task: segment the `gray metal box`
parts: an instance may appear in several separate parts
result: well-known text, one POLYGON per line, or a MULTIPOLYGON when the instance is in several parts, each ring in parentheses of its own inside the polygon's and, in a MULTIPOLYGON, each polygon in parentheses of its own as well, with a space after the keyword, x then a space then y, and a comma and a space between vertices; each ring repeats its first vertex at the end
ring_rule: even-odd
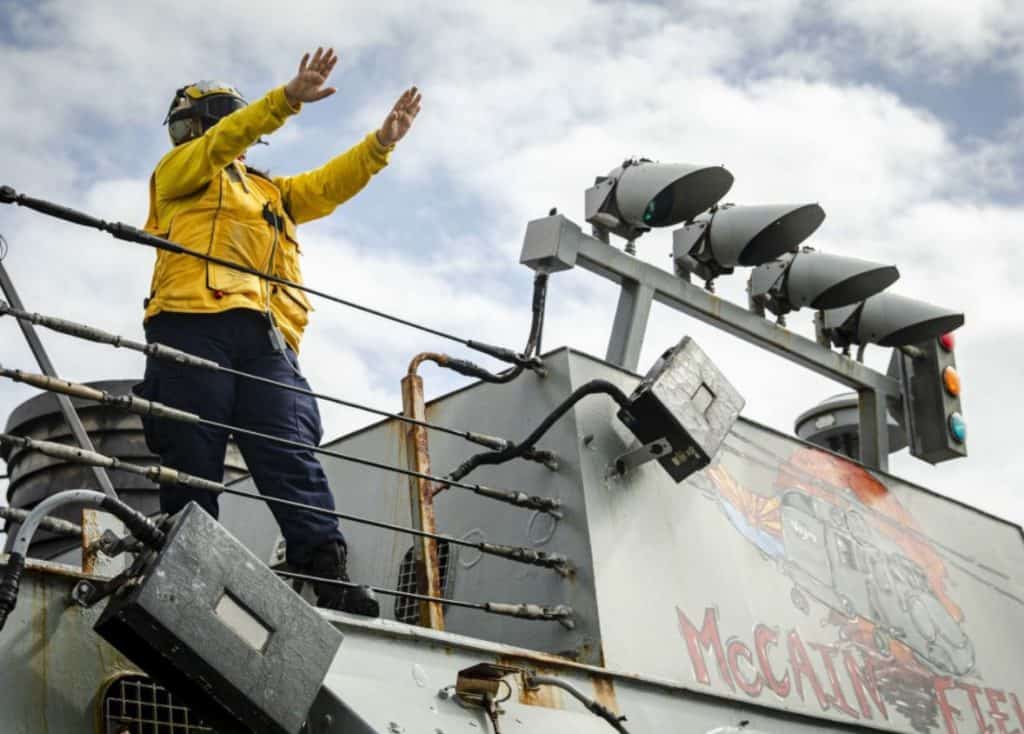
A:
POLYGON ((528 223, 521 255, 520 262, 538 272, 551 273, 573 268, 576 264, 580 240, 582 233, 578 225, 560 215, 552 215, 528 223))
POLYGON ((663 439, 669 441, 672 451, 657 459, 677 483, 711 462, 746 402, 714 364, 690 337, 684 337, 679 344, 665 352, 648 373, 630 397, 631 407, 619 411, 619 417, 641 441, 647 444, 663 439))
POLYGON ((300 730, 342 641, 342 635, 222 526, 193 502, 178 515, 162 550, 144 568, 140 582, 123 595, 113 597, 94 629, 147 673, 200 712, 206 722, 220 732, 267 732, 295 734, 300 730))

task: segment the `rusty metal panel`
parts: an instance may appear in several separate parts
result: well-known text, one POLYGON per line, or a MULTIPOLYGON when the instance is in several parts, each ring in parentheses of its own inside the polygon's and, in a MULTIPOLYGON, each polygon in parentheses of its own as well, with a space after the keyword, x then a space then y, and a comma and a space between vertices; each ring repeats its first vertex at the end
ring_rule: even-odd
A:
MULTIPOLYGON (((416 537, 413 541, 413 557, 416 574, 418 593, 440 598, 442 587, 438 543, 434 538, 416 537)), ((414 525, 417 529, 432 533, 437 533, 434 505, 434 483, 422 477, 409 476, 410 512, 414 525)), ((406 433, 406 449, 407 465, 409 469, 420 474, 430 474, 431 470, 427 429, 421 425, 410 424, 403 426, 406 433)), ((408 373, 401 381, 403 414, 419 421, 426 421, 423 386, 423 380, 415 372, 421 358, 417 357, 413 360, 408 373)), ((444 629, 443 607, 437 602, 420 601, 420 623, 433 629, 444 629)))

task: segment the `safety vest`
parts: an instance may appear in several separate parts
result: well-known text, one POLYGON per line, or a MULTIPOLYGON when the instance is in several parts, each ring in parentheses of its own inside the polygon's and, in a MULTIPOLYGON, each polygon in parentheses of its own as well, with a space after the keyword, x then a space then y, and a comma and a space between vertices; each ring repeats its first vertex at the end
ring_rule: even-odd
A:
MULTIPOLYGON (((387 165, 390 150, 381 146, 374 133, 368 134, 360 143, 320 168, 296 176, 268 178, 245 168, 236 158, 260 137, 277 129, 293 113, 280 87, 252 104, 222 119, 201 137, 172 149, 159 163, 150 181, 150 209, 146 230, 192 249, 301 284, 300 251, 295 225, 327 215, 364 187, 372 175, 387 165)), ((291 347, 297 351, 312 308, 305 292, 182 254, 158 251, 145 313, 146 320, 160 312, 215 313, 240 307, 270 313, 291 347)))

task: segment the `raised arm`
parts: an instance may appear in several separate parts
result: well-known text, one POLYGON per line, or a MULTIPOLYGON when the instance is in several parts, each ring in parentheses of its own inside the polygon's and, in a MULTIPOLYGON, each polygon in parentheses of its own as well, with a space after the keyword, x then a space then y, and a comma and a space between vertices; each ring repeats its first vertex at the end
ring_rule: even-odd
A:
POLYGON ((391 150, 407 133, 420 110, 421 96, 416 87, 411 87, 400 96, 377 131, 371 133, 350 149, 319 168, 295 176, 274 178, 274 182, 280 189, 289 212, 296 223, 301 223, 328 215, 339 205, 358 193, 368 182, 372 176, 386 166, 391 150))
POLYGON ((302 57, 297 75, 284 86, 273 90, 261 99, 223 118, 197 138, 174 148, 158 164, 155 175, 155 187, 158 198, 166 200, 188 195, 205 185, 222 169, 240 156, 263 135, 269 134, 281 127, 289 116, 298 112, 304 102, 316 102, 335 93, 335 88, 323 86, 338 60, 332 49, 318 48, 312 58, 308 52, 302 57))

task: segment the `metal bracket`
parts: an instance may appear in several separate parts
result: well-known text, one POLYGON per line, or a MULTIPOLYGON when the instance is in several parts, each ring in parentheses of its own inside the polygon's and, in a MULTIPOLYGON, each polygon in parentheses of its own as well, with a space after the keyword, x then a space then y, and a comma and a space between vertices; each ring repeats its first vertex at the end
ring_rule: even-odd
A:
POLYGON ((635 468, 651 461, 656 460, 672 452, 672 448, 667 439, 661 438, 650 443, 642 445, 620 456, 610 464, 606 473, 606 478, 610 478, 624 475, 635 468))

